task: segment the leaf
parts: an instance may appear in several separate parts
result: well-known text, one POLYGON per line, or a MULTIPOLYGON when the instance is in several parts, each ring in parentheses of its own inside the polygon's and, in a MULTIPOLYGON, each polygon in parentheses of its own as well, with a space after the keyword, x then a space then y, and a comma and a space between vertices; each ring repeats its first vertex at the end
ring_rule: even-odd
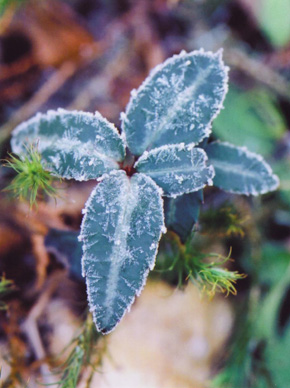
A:
POLYGON ((265 33, 268 37, 272 44, 277 47, 282 47, 286 45, 290 40, 290 25, 289 21, 290 9, 290 4, 289 0, 262 0, 262 1, 258 8, 259 13, 258 17, 261 26, 265 33))
POLYGON ((212 166, 206 166, 207 157, 206 153, 201 148, 195 148, 191 145, 186 146, 182 144, 177 145, 163 146, 143 154, 136 163, 134 167, 140 172, 142 172, 151 177, 164 191, 164 195, 174 197, 199 190, 206 185, 212 184, 212 179, 214 175, 214 171, 212 166))
POLYGON ((274 150, 276 141, 282 137, 286 130, 286 126, 283 120, 281 113, 278 108, 276 99, 267 91, 257 88, 250 91, 243 91, 235 87, 230 88, 224 103, 225 109, 221 111, 219 115, 213 124, 213 133, 218 139, 223 140, 238 146, 246 146, 250 151, 259 153, 264 156, 271 155, 274 150))
POLYGON ((139 295, 145 283, 149 270, 153 269, 159 241, 162 230, 164 233, 163 203, 159 188, 150 178, 142 174, 134 174, 129 180, 124 171, 115 171, 105 177, 93 191, 86 205, 84 218, 82 223, 80 239, 83 243, 83 274, 86 278, 89 303, 98 330, 104 333, 111 332, 132 304, 136 295, 139 295))
POLYGON ((48 252, 53 254, 60 262, 70 269, 71 273, 78 278, 81 278, 81 274, 82 272, 81 268, 82 248, 82 244, 78 240, 78 232, 74 231, 70 231, 60 230, 51 228, 45 238, 45 246, 48 252))
POLYGON ((196 223, 198 219, 199 214, 200 206, 203 200, 203 191, 199 189, 199 191, 187 194, 182 195, 176 198, 164 198, 164 202, 165 222, 167 228, 172 230, 177 233, 180 237, 183 244, 191 234, 196 223))
MULTIPOLYGON (((268 368, 276 387, 282 388, 287 387, 290 376, 288 362, 290 355, 290 333, 289 310, 290 270, 290 255, 289 250, 281 248, 276 243, 269 252, 263 252, 263 254, 269 254, 269 260, 272 262, 268 272, 274 270, 275 274, 274 278, 270 279, 272 283, 272 286, 261 301, 257 314, 258 318, 255 322, 255 336, 258 340, 261 338, 267 346, 265 347, 264 358, 268 368), (278 258, 278 270, 274 268, 278 258), (278 256, 274 256, 276 252, 278 256)), ((269 263, 265 261, 263 256, 263 263, 264 267, 269 263)))
POLYGON ((279 184, 279 180, 277 176, 273 174, 271 168, 260 155, 255 154, 242 147, 236 147, 228 143, 214 142, 208 145, 205 149, 209 158, 209 162, 213 165, 215 170, 214 185, 228 192, 249 195, 257 195, 266 193, 270 191, 276 190, 279 184))
POLYGON ((137 91, 133 91, 125 113, 121 114, 122 128, 126 136, 128 145, 132 153, 136 155, 141 155, 143 151, 168 144, 175 144, 183 142, 187 144, 198 143, 210 135, 212 121, 220 111, 227 90, 228 68, 224 66, 221 56, 221 51, 215 54, 201 50, 188 53, 183 52, 170 58, 153 70, 137 91))
POLYGON ((266 241, 261 248, 262 248, 261 257, 262 260, 259 266, 258 271, 258 277, 260 285, 264 285, 271 286, 280 283, 281 279, 286 272, 290 264, 290 255, 289 251, 279 244, 274 242, 270 242, 266 241))
MULTIPOLYGON (((281 337, 269 338, 267 342, 267 346, 265 352, 264 361, 268 367, 269 373, 276 384, 272 387, 283 388, 289 386, 290 373, 289 369, 290 347, 290 326, 289 324, 285 335, 281 337)), ((263 385, 262 388, 263 388, 267 385, 263 385)))
POLYGON ((103 174, 119 167, 118 162, 123 160, 125 156, 125 146, 116 128, 97 112, 94 114, 84 112, 68 111, 59 108, 57 111, 49 111, 45 114, 38 114, 26 122, 22 123, 13 131, 13 135, 11 143, 13 152, 19 154, 27 154, 27 143, 37 143, 39 151, 42 157, 42 161, 45 167, 57 175, 67 179, 73 178, 80 181, 84 180, 95 179, 103 174))

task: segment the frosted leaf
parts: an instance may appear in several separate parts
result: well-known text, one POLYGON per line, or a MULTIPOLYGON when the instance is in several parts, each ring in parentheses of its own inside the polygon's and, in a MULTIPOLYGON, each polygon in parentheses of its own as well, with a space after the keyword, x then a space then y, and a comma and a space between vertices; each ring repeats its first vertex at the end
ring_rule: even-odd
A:
POLYGON ((164 198, 165 223, 168 229, 172 230, 180 236, 182 242, 185 242, 192 232, 195 225, 198 219, 199 215, 200 206, 203 200, 203 191, 199 189, 199 191, 187 194, 181 195, 175 199, 171 198, 164 198))
POLYGON ((211 181, 214 175, 214 171, 212 166, 207 166, 207 156, 203 149, 180 145, 173 145, 156 148, 146 154, 141 156, 135 165, 137 171, 142 172, 151 177, 164 191, 164 195, 174 197, 199 190, 211 181))
POLYGON ((167 233, 167 229, 166 226, 163 226, 161 230, 162 233, 165 234, 167 233))
POLYGON ((221 51, 215 54, 201 50, 188 53, 184 52, 174 56, 152 70, 150 74, 136 92, 132 94, 126 110, 126 114, 122 116, 122 127, 126 135, 128 145, 132 153, 140 156, 144 151, 167 144, 175 144, 183 142, 186 144, 193 143, 197 144, 210 135, 212 121, 220 111, 228 86, 228 68, 224 66, 221 56, 221 51))
POLYGON ((57 111, 49 111, 45 114, 38 114, 29 120, 21 124, 13 131, 11 145, 12 143, 12 151, 20 155, 27 152, 25 145, 33 143, 38 145, 38 151, 42 154, 42 159, 45 164, 51 171, 57 175, 68 179, 85 180, 97 178, 103 174, 119 167, 118 162, 123 160, 125 156, 125 146, 116 128, 98 113, 93 114, 84 112, 68 111, 59 108, 57 111))
POLYGON ((161 233, 164 228, 163 203, 158 188, 151 178, 141 174, 135 174, 129 179, 124 171, 119 170, 111 173, 99 183, 92 193, 86 205, 86 213, 83 220, 81 230, 81 238, 83 242, 83 273, 86 277, 89 304, 98 330, 104 333, 111 332, 132 304, 136 295, 139 295, 145 283, 149 270, 153 268, 161 233))
POLYGON ((214 185, 226 191, 239 194, 254 195, 264 194, 270 191, 276 190, 279 184, 279 180, 277 176, 273 174, 271 168, 260 155, 250 152, 245 147, 237 147, 227 143, 219 142, 212 142, 205 148, 209 158, 209 161, 214 167, 216 173, 213 181, 214 185))

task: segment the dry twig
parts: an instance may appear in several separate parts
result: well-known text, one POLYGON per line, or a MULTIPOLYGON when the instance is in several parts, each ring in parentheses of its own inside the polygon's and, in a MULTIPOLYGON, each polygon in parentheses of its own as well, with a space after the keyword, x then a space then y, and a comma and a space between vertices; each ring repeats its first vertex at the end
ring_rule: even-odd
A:
MULTIPOLYGON (((41 339, 38 327, 37 322, 39 318, 42 314, 54 292, 55 292, 58 286, 64 275, 64 271, 57 271, 51 275, 48 279, 44 287, 43 291, 38 300, 31 310, 27 318, 22 325, 22 328, 26 335, 30 343, 34 353, 37 360, 43 361, 46 356, 45 350, 41 339)), ((43 380, 44 384, 50 384, 57 383, 55 379, 51 374, 48 366, 46 363, 42 362, 40 366, 40 370, 43 380)))

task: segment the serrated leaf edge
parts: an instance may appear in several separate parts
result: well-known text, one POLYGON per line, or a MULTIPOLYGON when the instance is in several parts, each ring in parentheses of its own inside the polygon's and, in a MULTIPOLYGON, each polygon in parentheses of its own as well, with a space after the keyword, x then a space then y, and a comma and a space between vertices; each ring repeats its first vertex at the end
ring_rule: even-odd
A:
MULTIPOLYGON (((167 229, 165 225, 165 219, 163 202, 162 197, 162 189, 148 176, 146 174, 138 173, 138 175, 141 175, 149 182, 154 186, 159 194, 159 204, 162 211, 162 224, 156 246, 152 251, 152 259, 147 270, 144 272, 141 286, 139 288, 136 292, 134 297, 132 297, 130 302, 127 306, 122 315, 116 323, 116 324, 113 328, 109 330, 104 332, 97 321, 93 313, 93 320, 95 324, 98 331, 104 334, 108 334, 113 331, 121 320, 122 320, 126 313, 130 311, 132 305, 137 297, 139 297, 146 283, 149 273, 155 266, 159 243, 161 236, 167 232, 167 229)), ((90 206, 91 202, 98 187, 98 184, 93 190, 90 195, 87 201, 83 210, 84 217, 83 217, 81 225, 81 231, 79 237, 78 236, 79 241, 82 241, 82 231, 86 221, 87 215, 86 209, 90 206)), ((88 281, 86 276, 84 260, 86 259, 84 253, 81 260, 82 264, 82 276, 86 278, 86 283, 87 295, 90 308, 90 311, 93 312, 93 308, 91 305, 91 296, 90 289, 88 285, 88 281)), ((98 179, 98 181, 101 181, 107 177, 117 175, 121 173, 126 174, 123 170, 114 170, 108 174, 107 173, 98 179)))
POLYGON ((91 119, 94 118, 104 122, 113 132, 120 139, 123 146, 124 155, 125 157, 126 142, 124 138, 120 134, 118 130, 114 124, 109 121, 97 111, 94 113, 82 111, 74 110, 68 110, 61 108, 56 109, 58 110, 49 110, 45 113, 38 113, 26 121, 18 125, 12 132, 12 138, 11 142, 12 144, 13 152, 18 153, 22 152, 17 151, 17 146, 15 143, 15 137, 29 125, 35 123, 36 125, 39 120, 44 119, 54 118, 60 115, 65 114, 71 114, 82 115, 91 119))
MULTIPOLYGON (((190 151, 195 148, 199 150, 203 154, 204 158, 204 165, 209 171, 211 175, 208 180, 204 185, 199 187, 193 191, 185 191, 187 192, 182 191, 178 193, 172 194, 163 193, 162 195, 173 199, 184 194, 188 194, 203 189, 206 185, 211 186, 213 185, 213 179, 215 175, 215 171, 213 166, 206 164, 208 160, 208 156, 203 148, 195 147, 195 143, 191 143, 186 145, 183 143, 178 144, 173 144, 161 146, 153 149, 149 151, 144 151, 143 153, 135 163, 134 168, 138 169, 138 163, 143 161, 147 159, 149 155, 153 155, 163 150, 172 149, 176 149, 179 151, 185 150, 190 151)), ((147 174, 144 171, 143 174, 147 174)), ((161 187, 160 190, 163 191, 161 187)))
POLYGON ((266 189, 258 192, 244 192, 236 190, 232 190, 228 189, 226 191, 230 193, 251 196, 249 195, 257 196, 268 193, 269 192, 277 190, 280 184, 280 182, 279 177, 275 174, 274 174, 272 169, 271 167, 265 160, 261 155, 248 150, 247 147, 243 146, 236 146, 230 143, 217 140, 213 142, 208 144, 209 147, 212 144, 219 144, 228 146, 230 148, 242 151, 244 154, 246 156, 257 159, 264 166, 267 171, 272 177, 274 181, 273 185, 270 189, 266 189))
POLYGON ((137 89, 132 89, 129 101, 126 107, 125 112, 120 112, 120 117, 122 132, 121 136, 124 142, 127 144, 125 131, 125 127, 124 127, 127 116, 127 114, 137 99, 140 92, 145 89, 147 85, 158 71, 159 71, 164 67, 173 62, 178 58, 185 57, 190 57, 199 55, 203 55, 209 58, 213 58, 217 57, 222 70, 224 70, 224 91, 220 103, 216 106, 217 110, 213 117, 205 128, 205 132, 199 143, 210 135, 213 121, 224 107, 223 105, 226 95, 228 91, 228 84, 229 78, 228 73, 230 69, 224 63, 222 58, 223 50, 222 48, 215 53, 208 51, 206 53, 202 47, 201 49, 192 51, 188 53, 184 49, 178 54, 173 55, 172 57, 168 58, 163 62, 154 67, 149 73, 149 74, 142 83, 137 89))

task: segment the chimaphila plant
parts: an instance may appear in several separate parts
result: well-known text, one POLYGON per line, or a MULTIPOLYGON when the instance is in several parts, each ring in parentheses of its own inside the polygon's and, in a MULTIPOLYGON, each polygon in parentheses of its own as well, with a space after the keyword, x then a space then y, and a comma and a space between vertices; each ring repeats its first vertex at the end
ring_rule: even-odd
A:
POLYGON ((82 181, 94 179, 98 181, 86 204, 79 238, 83 245, 82 269, 86 280, 89 304, 98 330, 105 333, 112 331, 144 287, 149 270, 153 269, 161 234, 166 232, 166 227, 175 230, 183 240, 195 220, 203 187, 214 184, 220 188, 233 193, 258 195, 276 189, 278 185, 278 179, 261 157, 242 148, 219 142, 208 143, 212 122, 221 109, 228 87, 228 68, 223 64, 221 51, 215 54, 200 50, 189 53, 181 52, 155 68, 137 91, 133 90, 125 113, 121 114, 122 134, 110 123, 98 113, 94 114, 60 109, 37 115, 14 129, 11 149, 23 159, 27 153, 27 142, 37 142, 43 165, 55 176, 82 181), (164 210, 163 197, 167 197, 164 210))

